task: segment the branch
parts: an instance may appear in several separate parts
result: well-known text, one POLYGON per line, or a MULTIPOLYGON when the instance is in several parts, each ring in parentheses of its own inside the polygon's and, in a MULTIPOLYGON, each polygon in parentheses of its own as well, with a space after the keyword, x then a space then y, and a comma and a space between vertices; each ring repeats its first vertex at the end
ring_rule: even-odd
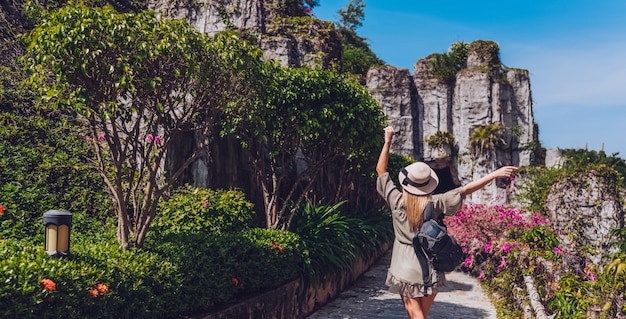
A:
POLYGON ((546 314, 545 309, 540 299, 541 299, 539 294, 535 286, 532 276, 528 275, 523 276, 525 282, 529 298, 532 306, 536 314, 536 319, 548 319, 548 316, 546 314))

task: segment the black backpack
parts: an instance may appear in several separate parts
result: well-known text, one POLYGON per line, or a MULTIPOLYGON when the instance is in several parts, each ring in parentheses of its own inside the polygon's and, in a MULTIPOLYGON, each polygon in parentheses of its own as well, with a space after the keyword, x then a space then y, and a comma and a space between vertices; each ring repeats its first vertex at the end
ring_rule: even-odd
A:
POLYGON ((418 233, 413 239, 413 247, 422 267, 425 287, 432 285, 430 282, 430 269, 429 264, 432 264, 435 270, 443 272, 451 272, 464 261, 465 257, 462 248, 453 237, 448 234, 447 229, 443 221, 444 215, 442 212, 437 219, 432 219, 434 207, 433 202, 429 202, 424 209, 423 216, 423 224, 418 233))

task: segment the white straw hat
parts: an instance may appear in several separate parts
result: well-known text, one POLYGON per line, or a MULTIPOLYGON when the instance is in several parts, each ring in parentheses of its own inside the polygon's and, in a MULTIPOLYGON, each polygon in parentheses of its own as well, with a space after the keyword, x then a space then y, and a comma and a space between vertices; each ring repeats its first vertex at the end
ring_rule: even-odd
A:
POLYGON ((421 162, 417 162, 407 166, 400 171, 399 176, 399 181, 403 188, 408 192, 415 195, 426 195, 432 193, 438 185, 438 177, 434 171, 425 163, 421 162))

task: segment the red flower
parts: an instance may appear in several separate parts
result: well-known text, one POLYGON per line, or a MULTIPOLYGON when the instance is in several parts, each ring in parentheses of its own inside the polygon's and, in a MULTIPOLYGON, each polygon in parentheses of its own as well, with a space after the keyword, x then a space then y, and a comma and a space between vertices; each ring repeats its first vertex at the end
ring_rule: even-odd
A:
POLYGON ((44 279, 41 280, 41 282, 43 285, 45 290, 49 291, 53 291, 56 289, 56 285, 55 282, 49 279, 44 278, 44 279))
POLYGON ((279 245, 274 242, 273 241, 271 247, 272 249, 276 249, 280 252, 278 253, 282 253, 283 249, 282 246, 279 245))
POLYGON ((97 284, 95 289, 101 294, 106 294, 109 290, 108 286, 104 284, 100 283, 98 284, 97 284))
POLYGON ((3 205, 0 205, 0 216, 4 214, 5 209, 3 205))
POLYGON ((237 286, 238 286, 239 282, 239 281, 236 277, 232 277, 234 278, 231 278, 231 283, 232 281, 234 285, 237 286))
POLYGON ((99 293, 97 289, 95 288, 89 290, 89 294, 93 297, 97 297, 99 293))

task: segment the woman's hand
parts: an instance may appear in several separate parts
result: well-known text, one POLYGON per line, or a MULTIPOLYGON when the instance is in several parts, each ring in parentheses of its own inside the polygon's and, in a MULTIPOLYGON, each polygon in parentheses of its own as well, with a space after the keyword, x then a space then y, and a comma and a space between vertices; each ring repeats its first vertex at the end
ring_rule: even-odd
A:
POLYGON ((512 166, 504 166, 493 172, 494 177, 497 178, 508 178, 512 177, 519 168, 520 167, 512 166))
POLYGON ((394 134, 394 130, 392 126, 388 126, 384 128, 384 137, 385 143, 391 143, 394 134))

